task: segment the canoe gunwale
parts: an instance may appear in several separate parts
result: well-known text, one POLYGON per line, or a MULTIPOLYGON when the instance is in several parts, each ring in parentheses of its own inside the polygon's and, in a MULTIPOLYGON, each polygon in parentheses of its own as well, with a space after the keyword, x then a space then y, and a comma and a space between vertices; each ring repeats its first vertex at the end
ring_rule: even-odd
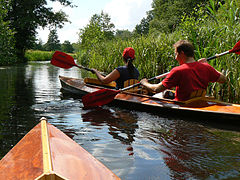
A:
MULTIPOLYGON (((212 119, 224 119, 231 119, 233 120, 240 119, 240 105, 238 104, 233 104, 220 101, 215 99, 211 97, 203 97, 199 98, 199 97, 184 102, 180 101, 176 101, 169 99, 165 99, 155 98, 147 95, 137 94, 129 92, 120 92, 115 98, 109 105, 121 106, 121 107, 125 108, 131 105, 131 109, 137 109, 141 111, 146 111, 146 108, 148 109, 147 111, 160 111, 160 109, 165 109, 162 111, 174 112, 178 112, 181 114, 179 115, 190 112, 189 114, 192 114, 192 111, 196 113, 201 115, 208 116, 212 119), (208 109, 204 109, 191 107, 191 104, 198 103, 198 101, 204 101, 208 103, 207 105, 212 107, 212 103, 217 106, 222 107, 220 106, 225 107, 229 106, 236 107, 239 112, 221 111, 214 110, 208 109), (120 95, 132 96, 144 99, 146 99, 147 100, 137 101, 133 101, 131 98, 130 100, 126 98, 124 100, 117 96, 122 96, 120 95), (149 101, 153 101, 155 103, 149 103, 149 101), (123 104, 125 105, 120 105, 123 104), (134 107, 136 106, 137 108, 134 107)), ((94 85, 85 84, 85 87, 92 88, 96 89, 94 90, 103 89, 105 88, 94 85)), ((76 87, 73 87, 78 90, 79 94, 84 95, 90 92, 88 92, 80 88, 76 87)), ((60 82, 65 81, 61 78, 69 78, 67 77, 59 76, 60 82)), ((71 86, 72 88, 72 85, 68 83, 67 86, 71 86)), ((72 78, 75 79, 77 78, 72 78)))
POLYGON ((94 178, 101 179, 121 179, 102 163, 94 157, 82 147, 61 131, 54 126, 47 122, 47 118, 41 118, 41 122, 39 123, 26 134, 0 161, 0 179, 25 179, 46 180, 50 180, 54 179, 58 180, 77 179, 84 179, 89 180, 94 178))

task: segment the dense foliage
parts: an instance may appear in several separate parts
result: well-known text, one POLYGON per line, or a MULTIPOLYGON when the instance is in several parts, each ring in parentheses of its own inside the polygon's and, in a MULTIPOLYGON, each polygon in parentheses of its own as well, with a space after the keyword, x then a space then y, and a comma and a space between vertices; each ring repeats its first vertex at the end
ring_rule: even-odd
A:
MULTIPOLYGON (((88 31, 88 34, 84 32, 80 34, 79 49, 79 63, 83 64, 90 67, 97 68, 102 71, 109 72, 117 66, 123 64, 121 56, 123 49, 128 46, 132 46, 136 51, 136 57, 135 64, 140 71, 140 78, 146 77, 149 78, 168 71, 178 64, 174 60, 174 54, 172 45, 179 39, 188 39, 194 44, 195 50, 195 55, 196 59, 204 57, 210 57, 217 53, 221 53, 230 49, 239 41, 240 34, 240 30, 239 20, 240 16, 239 9, 239 2, 236 0, 219 1, 215 0, 202 1, 168 0, 153 0, 153 10, 149 12, 147 18, 143 19, 133 32, 128 38, 122 38, 120 34, 109 41, 101 36, 97 36, 91 33, 96 33, 96 31, 88 31), (85 37, 84 45, 90 42, 91 46, 84 47, 84 52, 82 46, 83 45, 82 36, 85 37)), ((211 61, 210 64, 217 69, 227 75, 228 82, 222 85, 215 83, 209 85, 208 94, 230 102, 240 102, 239 66, 240 66, 239 56, 232 54, 211 61)), ((103 34, 102 29, 98 26, 98 33, 103 34)))
MULTIPOLYGON (((6 15, 3 20, 5 22, 9 22, 8 27, 14 32, 13 37, 14 35, 16 55, 18 56, 18 61, 23 61, 24 53, 26 49, 32 48, 35 40, 36 32, 37 27, 50 27, 48 26, 59 28, 63 26, 64 22, 68 21, 65 13, 61 11, 55 13, 51 7, 47 7, 47 0, 12 0, 6 1, 0 0, 6 3, 5 10, 6 15)), ((65 0, 51 0, 54 1, 59 1, 63 5, 67 6, 71 6, 71 1, 65 0)), ((5 6, 1 6, 1 8, 5 6)))
POLYGON ((10 64, 14 63, 16 59, 15 54, 15 50, 14 48, 15 44, 14 35, 14 31, 9 28, 9 21, 5 21, 4 18, 6 17, 7 13, 7 2, 6 4, 5 0, 0 0, 0 15, 1 13, 0 20, 0 65, 3 65, 10 64))
POLYGON ((73 53, 74 51, 73 45, 69 42, 71 41, 66 40, 66 42, 65 40, 61 46, 61 51, 68 53, 73 53))
POLYGON ((192 11, 192 9, 202 2, 206 2, 209 0, 197 0, 199 1, 191 0, 153 0, 152 6, 153 8, 152 13, 153 19, 150 23, 150 28, 152 31, 169 32, 173 32, 180 22, 183 14, 189 15, 192 11))
MULTIPOLYGON (((122 64, 121 55, 124 48, 131 45, 136 51, 136 58, 135 65, 139 68, 141 77, 151 77, 168 71, 178 64, 174 60, 174 54, 172 46, 178 39, 189 39, 194 45, 196 59, 203 57, 208 57, 225 51, 231 49, 239 39, 240 35, 239 30, 240 10, 239 12, 240 1, 234 0, 152 0, 152 10, 148 12, 146 17, 142 19, 132 32, 125 30, 116 30, 109 15, 103 12, 93 15, 89 22, 84 28, 80 29, 79 36, 79 42, 76 44, 71 44, 67 41, 60 45, 55 28, 61 28, 63 23, 67 21, 66 14, 62 12, 55 12, 46 6, 47 0, 10 0, 6 1, 0 0, 0 12, 2 16, 0 18, 0 65, 16 61, 15 54, 22 58, 26 49, 53 50, 59 50, 71 52, 73 47, 78 56, 79 63, 86 66, 97 68, 101 71, 109 72, 117 66, 122 64), (41 41, 36 42, 35 36, 37 27, 48 27, 52 30, 49 36, 48 41, 44 46, 41 41)), ((227 76, 228 82, 223 85, 213 84, 209 87, 209 94, 222 98, 227 101, 235 101, 239 102, 240 98, 239 68, 240 64, 239 57, 234 54, 231 54, 209 62, 217 69, 224 72, 227 76)), ((53 1, 58 1, 62 4, 68 6, 72 6, 71 1, 67 0, 50 0, 53 1)), ((33 55, 36 52, 27 51, 33 55)))
POLYGON ((60 40, 58 38, 57 31, 58 30, 54 29, 52 30, 51 30, 48 36, 48 40, 46 44, 44 45, 44 49, 48 51, 53 51, 60 50, 61 48, 60 40))

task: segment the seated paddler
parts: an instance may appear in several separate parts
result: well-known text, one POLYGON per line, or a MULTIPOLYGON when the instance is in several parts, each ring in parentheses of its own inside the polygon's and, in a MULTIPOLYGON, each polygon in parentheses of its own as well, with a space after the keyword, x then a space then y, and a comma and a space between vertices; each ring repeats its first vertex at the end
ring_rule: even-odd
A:
POLYGON ((99 80, 100 81, 105 84, 107 84, 113 81, 117 82, 116 83, 116 87, 117 89, 121 89, 124 88, 124 82, 128 81, 126 80, 134 79, 138 80, 139 76, 139 72, 137 68, 133 65, 133 62, 135 58, 135 51, 132 47, 128 47, 126 48, 125 48, 122 55, 124 64, 125 64, 124 66, 120 66, 116 68, 110 73, 108 75, 104 76, 98 71, 95 69, 93 69, 94 72, 99 80))
POLYGON ((194 56, 194 47, 189 41, 185 40, 180 40, 174 44, 175 52, 175 59, 179 62, 179 66, 173 68, 164 80, 157 84, 150 84, 145 77, 140 81, 142 85, 149 90, 158 93, 165 91, 165 90, 175 88, 175 95, 174 100, 180 101, 184 101, 188 100, 192 97, 191 94, 196 91, 201 90, 206 90, 210 82, 214 82, 225 83, 226 79, 225 75, 218 71, 208 64, 205 58, 195 61, 194 56))

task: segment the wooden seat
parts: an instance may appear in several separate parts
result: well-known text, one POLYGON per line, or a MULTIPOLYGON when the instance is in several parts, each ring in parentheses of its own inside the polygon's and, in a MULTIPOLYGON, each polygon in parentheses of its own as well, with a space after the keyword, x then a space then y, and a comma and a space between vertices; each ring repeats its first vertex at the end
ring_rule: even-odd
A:
POLYGON ((185 104, 189 104, 195 101, 207 98, 208 98, 210 97, 206 97, 206 90, 204 89, 198 89, 200 90, 193 91, 190 96, 190 99, 185 101, 181 101, 185 104))
POLYGON ((190 96, 190 100, 191 98, 200 97, 205 97, 206 93, 206 90, 204 89, 199 89, 197 90, 192 92, 190 96))
POLYGON ((115 88, 116 87, 116 83, 117 82, 113 81, 107 84, 102 83, 102 82, 97 79, 93 78, 84 78, 84 82, 87 84, 99 85, 107 87, 115 88))
MULTIPOLYGON (((126 92, 136 93, 141 94, 148 94, 148 92, 146 88, 137 86, 135 87, 134 87, 130 89, 126 90, 126 92)), ((124 88, 132 85, 135 84, 139 83, 140 82, 136 79, 128 79, 130 80, 126 80, 124 83, 124 88)))
MULTIPOLYGON (((124 81, 124 88, 130 86, 139 82, 137 79, 131 79, 124 81)), ((137 86, 130 89, 126 90, 126 92, 137 92, 138 91, 138 87, 137 86)))

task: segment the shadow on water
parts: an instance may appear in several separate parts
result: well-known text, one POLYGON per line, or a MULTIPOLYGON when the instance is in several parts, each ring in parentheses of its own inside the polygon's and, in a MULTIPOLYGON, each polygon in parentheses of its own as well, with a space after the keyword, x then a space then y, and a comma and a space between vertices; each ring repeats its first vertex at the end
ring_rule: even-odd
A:
MULTIPOLYGON (((94 108, 85 113, 82 114, 82 118, 83 122, 89 122, 94 126, 108 126, 108 132, 113 138, 118 140, 122 143, 126 145, 130 145, 127 148, 128 152, 133 150, 134 149, 130 146, 134 140, 134 136, 135 132, 138 127, 136 117, 132 114, 128 112, 124 112, 123 110, 117 111, 119 110, 111 111, 109 109, 99 108, 94 108)), ((128 155, 133 155, 132 151, 130 154, 128 155)))
POLYGON ((240 138, 238 126, 224 125, 204 119, 199 120, 174 117, 157 113, 150 113, 132 110, 120 108, 112 106, 105 106, 98 108, 88 109, 84 109, 80 99, 61 93, 61 86, 57 75, 63 75, 73 77, 81 77, 82 75, 78 69, 65 70, 51 66, 48 62, 43 63, 35 63, 19 66, 0 69, 1 84, 0 89, 1 94, 0 99, 0 155, 3 156, 32 128, 37 124, 39 119, 43 116, 48 118, 49 122, 61 130, 93 155, 115 173, 123 179, 136 179, 140 180, 144 179, 164 179, 162 180, 175 179, 236 179, 240 177, 239 163, 240 161, 240 138))
POLYGON ((7 67, 1 68, 0 73, 1 80, 0 93, 1 94, 0 99, 0 121, 1 127, 0 146, 1 148, 0 152, 0 156, 3 156, 14 145, 31 129, 33 124, 36 123, 34 112, 30 107, 34 104, 33 97, 33 89, 31 81, 26 81, 24 74, 25 74, 25 69, 24 65, 19 65, 21 66, 7 67))

